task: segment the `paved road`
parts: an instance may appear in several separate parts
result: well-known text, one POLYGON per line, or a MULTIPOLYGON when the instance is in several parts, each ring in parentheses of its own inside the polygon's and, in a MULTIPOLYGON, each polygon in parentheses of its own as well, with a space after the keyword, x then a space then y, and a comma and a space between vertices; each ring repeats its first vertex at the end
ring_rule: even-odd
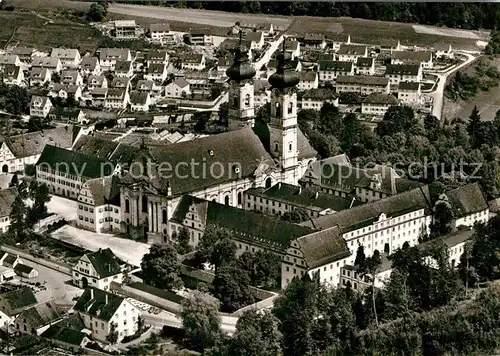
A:
MULTIPOLYGON (((444 73, 433 72, 439 78, 439 82, 435 91, 430 94, 434 99, 433 106, 432 114, 439 119, 441 119, 444 100, 444 90, 446 83, 447 76, 448 77, 459 69, 469 64, 478 58, 470 53, 465 51, 457 51, 457 53, 467 56, 468 58, 466 61, 444 73)), ((428 72, 432 73, 431 71, 428 72)))

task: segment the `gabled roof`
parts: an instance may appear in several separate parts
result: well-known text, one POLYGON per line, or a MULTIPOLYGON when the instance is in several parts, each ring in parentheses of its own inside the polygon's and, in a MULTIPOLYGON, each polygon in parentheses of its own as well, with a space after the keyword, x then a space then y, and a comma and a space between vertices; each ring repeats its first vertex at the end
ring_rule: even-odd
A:
POLYGON ((4 73, 5 77, 12 79, 17 79, 21 71, 21 67, 14 65, 10 64, 6 64, 8 65, 5 65, 4 73))
POLYGON ((352 71, 353 67, 354 64, 352 62, 338 61, 320 61, 319 64, 319 70, 322 71, 345 71, 349 72, 352 71))
POLYGON ((18 190, 14 187, 10 187, 10 188, 0 190, 0 217, 8 217, 10 214, 12 206, 18 194, 18 190))
POLYGON ((167 57, 168 56, 167 51, 161 50, 152 50, 145 54, 147 55, 145 56, 147 60, 165 60, 167 57))
POLYGON ((388 75, 392 74, 405 75, 411 75, 415 76, 418 75, 420 69, 420 65, 414 64, 389 64, 386 66, 386 70, 385 74, 388 75))
POLYGON ((82 69, 87 70, 93 70, 97 67, 98 63, 98 58, 96 57, 89 57, 87 56, 83 58, 81 63, 80 65, 82 69))
POLYGON ((108 59, 125 60, 130 56, 130 50, 126 48, 101 48, 98 50, 99 54, 99 58, 101 61, 104 60, 108 59))
POLYGON ((25 310, 20 314, 18 318, 26 319, 28 325, 34 328, 37 328, 45 326, 53 322, 61 317, 61 315, 57 307, 51 299, 50 301, 38 304, 29 308, 25 310))
POLYGON ((109 321, 114 315, 125 299, 114 294, 106 292, 102 290, 93 288, 87 288, 78 300, 73 310, 75 310, 101 320, 109 321))
POLYGON ((153 90, 154 84, 154 82, 150 80, 139 80, 136 85, 136 90, 149 90, 147 91, 153 90))
POLYGON ((372 93, 369 95, 364 99, 363 99, 362 103, 367 104, 379 104, 396 105, 399 103, 398 99, 391 94, 377 93, 372 93))
POLYGON ((333 42, 338 42, 343 43, 341 42, 347 43, 350 37, 350 35, 349 34, 339 33, 328 33, 326 37, 327 37, 327 40, 329 40, 333 42))
POLYGON ((448 198, 457 219, 461 217, 479 212, 488 209, 488 204, 480 187, 478 183, 473 183, 449 191, 445 193, 448 198))
POLYGON ((336 82, 338 84, 349 84, 372 85, 385 86, 389 84, 389 79, 385 77, 372 76, 358 75, 352 76, 338 75, 336 82))
POLYGON ((416 91, 420 88, 421 84, 422 83, 414 82, 403 81, 398 84, 398 89, 401 90, 407 90, 416 91))
POLYGON ((431 60, 432 58, 432 52, 428 51, 396 51, 391 54, 393 59, 396 59, 404 61, 409 61, 426 62, 431 60))
POLYGON ((90 75, 88 78, 87 82, 89 85, 93 85, 102 86, 105 80, 107 81, 106 77, 102 75, 90 75))
POLYGON ((331 228, 316 232, 296 239, 304 259, 307 264, 308 268, 315 268, 350 256, 350 252, 344 239, 340 228, 336 226, 331 228))
POLYGON ((202 54, 194 53, 190 53, 185 55, 184 54, 182 61, 185 63, 192 63, 197 64, 201 63, 204 57, 204 55, 202 54))
POLYGON ((59 324, 55 324, 50 327, 44 332, 41 335, 42 338, 58 341, 72 345, 80 346, 87 336, 85 333, 67 328, 59 326, 59 324))
POLYGON ((180 88, 184 88, 188 86, 189 84, 189 83, 186 79, 182 78, 178 78, 171 83, 174 84, 180 87, 180 88))
POLYGON ((15 271, 18 273, 24 273, 28 274, 32 272, 35 269, 31 267, 21 263, 19 263, 14 267, 14 271, 15 271))
POLYGON ((338 94, 332 90, 331 90, 327 88, 317 88, 315 89, 311 89, 305 92, 302 98, 304 99, 321 100, 323 101, 336 99, 338 96, 338 94))
POLYGON ((75 59, 79 58, 79 51, 76 49, 55 48, 54 48, 52 48, 51 57, 54 57, 68 59, 75 59))
POLYGON ((366 46, 354 45, 341 44, 338 51, 338 54, 343 55, 358 55, 362 56, 366 54, 367 52, 367 48, 366 46))
POLYGON ((370 57, 358 57, 357 59, 356 66, 359 67, 369 67, 373 66, 374 62, 374 58, 370 57))
POLYGON ((131 70, 132 66, 132 62, 130 61, 117 61, 115 67, 115 71, 118 72, 128 72, 131 70))
POLYGON ((34 67, 31 69, 31 73, 30 75, 31 79, 44 78, 46 78, 49 73, 47 68, 38 67, 34 67))
POLYGON ((123 99, 126 93, 126 89, 122 88, 108 88, 107 93, 107 99, 123 99))
POLYGON ((30 105, 31 106, 35 104, 38 105, 42 106, 42 107, 46 105, 50 100, 48 97, 44 96, 33 95, 31 98, 30 105))
POLYGON ((5 257, 3 260, 3 263, 6 263, 10 265, 13 265, 18 258, 16 255, 13 255, 9 253, 5 253, 6 256, 5 257))
POLYGON ((299 48, 299 42, 295 40, 291 41, 286 41, 285 46, 285 48, 286 50, 295 51, 299 48))
POLYGON ((248 41, 255 42, 260 42, 264 36, 262 32, 258 31, 247 32, 246 38, 248 41))
POLYGON ((27 308, 37 303, 35 296, 32 291, 29 287, 22 287, 22 288, 0 294, 0 310, 9 316, 13 316, 18 314, 27 308))
POLYGON ((110 203, 115 203, 119 204, 119 194, 120 196, 119 181, 116 176, 107 176, 109 177, 97 178, 88 180, 85 184, 87 185, 94 201, 94 206, 99 206, 110 203))
POLYGON ((0 64, 5 65, 10 64, 15 65, 19 58, 17 55, 11 54, 13 55, 5 54, 0 54, 0 64))
POLYGON ((60 61, 59 58, 55 57, 42 57, 44 58, 38 57, 34 57, 32 61, 32 66, 35 67, 56 68, 59 63, 60 65, 60 61))
POLYGON ((141 105, 145 105, 149 96, 149 93, 145 91, 131 91, 130 94, 130 103, 132 104, 141 105))
POLYGON ((231 232, 235 239, 240 239, 252 241, 256 240, 281 249, 286 249, 294 238, 311 233, 313 230, 307 227, 289 223, 276 218, 263 215, 258 213, 237 208, 189 196, 183 196, 177 207, 172 220, 183 223, 190 206, 195 205, 198 214, 205 225, 219 228, 223 228, 231 232))
POLYGON ((130 82, 129 78, 123 77, 114 77, 112 81, 110 86, 116 88, 123 88, 128 86, 130 82))
MULTIPOLYGON (((120 265, 124 263, 117 257, 116 257, 109 247, 105 249, 98 249, 100 250, 84 255, 87 257, 99 276, 99 278, 104 278, 108 277, 113 276, 122 272, 120 265)), ((100 178, 92 180, 89 186, 93 186, 92 190, 96 191, 101 185, 100 194, 110 193, 104 190, 108 190, 111 192, 116 189, 112 189, 112 179, 108 178, 104 180, 100 178)))
POLYGON ((166 66, 163 64, 151 64, 148 68, 148 74, 163 74, 166 70, 166 66))

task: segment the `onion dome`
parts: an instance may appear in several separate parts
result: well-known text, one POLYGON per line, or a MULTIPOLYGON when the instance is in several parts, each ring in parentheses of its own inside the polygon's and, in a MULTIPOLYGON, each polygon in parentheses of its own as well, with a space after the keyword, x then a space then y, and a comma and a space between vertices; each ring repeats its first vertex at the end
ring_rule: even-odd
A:
POLYGON ((238 82, 241 81, 250 79, 254 77, 256 73, 254 66, 250 62, 248 54, 248 50, 242 43, 241 32, 239 44, 235 51, 234 61, 231 67, 226 70, 226 74, 230 79, 238 82))
POLYGON ((277 55, 277 68, 276 72, 269 77, 269 82, 273 88, 283 89, 295 87, 298 84, 300 80, 297 72, 293 70, 289 64, 291 57, 289 53, 285 53, 285 39, 283 42, 283 52, 277 55))

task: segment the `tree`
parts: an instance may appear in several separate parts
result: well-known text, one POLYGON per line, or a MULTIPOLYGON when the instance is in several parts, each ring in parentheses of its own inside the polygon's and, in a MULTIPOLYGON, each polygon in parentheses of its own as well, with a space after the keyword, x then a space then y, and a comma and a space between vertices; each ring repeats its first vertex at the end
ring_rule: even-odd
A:
POLYGON ((375 292, 375 283, 377 271, 382 262, 382 259, 379 251, 375 250, 372 256, 366 259, 365 266, 363 270, 361 270, 361 275, 370 274, 372 283, 371 289, 372 301, 372 306, 376 325, 379 326, 378 320, 376 303, 375 292))
POLYGON ((117 325, 115 322, 111 322, 110 327, 110 329, 108 334, 106 337, 106 341, 107 341, 111 344, 113 344, 117 343, 119 336, 117 329, 117 325))
POLYGON ((366 269, 366 257, 364 251, 364 246, 360 244, 358 247, 356 254, 354 265, 360 270, 363 271, 366 269))
POLYGON ((232 241, 229 234, 226 230, 219 230, 213 227, 207 227, 197 247, 196 259, 202 263, 208 262, 215 266, 216 269, 223 264, 235 260, 236 246, 232 241))
POLYGON ((145 320, 143 316, 139 315, 137 318, 137 333, 141 333, 144 328, 145 324, 145 320))
POLYGON ((222 266, 216 270, 215 278, 213 282, 214 296, 221 301, 221 310, 231 312, 241 308, 249 303, 253 302, 252 292, 249 288, 251 280, 247 272, 239 268, 236 263, 230 263, 222 266))
POLYGON ((107 16, 108 9, 107 8, 107 2, 96 2, 91 4, 89 11, 87 13, 87 17, 89 21, 96 22, 100 22, 104 20, 107 16))
POLYGON ((376 130, 376 131, 380 136, 391 135, 399 132, 403 132, 405 133, 414 131, 414 127, 418 125, 418 121, 415 117, 413 109, 411 107, 403 105, 404 106, 392 106, 388 109, 384 115, 382 122, 381 121, 376 130))
POLYGON ((285 212, 281 217, 282 220, 294 223, 298 223, 306 221, 310 219, 308 212, 305 209, 301 208, 294 208, 293 210, 285 212))
POLYGON ((220 328, 221 320, 219 314, 219 302, 214 298, 207 294, 202 293, 199 291, 194 291, 189 297, 182 302, 182 309, 181 316, 185 337, 185 343, 190 347, 200 352, 218 344, 222 337, 222 332, 220 328))
POLYGON ((46 217, 48 213, 46 203, 48 203, 51 199, 48 186, 44 183, 38 185, 36 181, 33 181, 30 186, 29 196, 33 201, 33 206, 29 209, 27 222, 31 227, 38 221, 46 217))
POLYGON ((180 266, 175 249, 172 245, 168 244, 167 245, 153 244, 148 253, 144 255, 141 264, 144 282, 158 288, 172 290, 182 287, 182 280, 179 276, 180 272, 180 266))
POLYGON ((19 179, 18 178, 17 173, 14 173, 14 174, 9 185, 9 187, 18 187, 19 183, 19 179))
POLYGON ((132 281, 131 282, 131 277, 129 272, 127 269, 123 274, 122 284, 125 285, 129 285, 132 281))
POLYGON ((189 230, 188 232, 187 228, 183 227, 176 236, 175 248, 180 255, 183 255, 188 253, 191 252, 192 248, 190 244, 189 245, 190 239, 189 230))
POLYGON ((473 147, 479 147, 483 141, 482 132, 483 125, 482 127, 481 117, 479 113, 477 106, 474 106, 470 116, 469 115, 469 120, 467 126, 467 130, 471 138, 472 143, 473 147))
POLYGON ((436 204, 434 211, 434 222, 430 225, 431 235, 431 239, 436 237, 445 235, 451 232, 452 228, 452 222, 454 218, 454 214, 450 204, 446 202, 441 202, 436 204))
POLYGON ((9 232, 14 238, 16 242, 24 242, 30 235, 30 230, 27 225, 26 221, 27 217, 27 208, 22 197, 19 193, 15 199, 11 207, 11 211, 9 216, 10 222, 9 228, 9 232))

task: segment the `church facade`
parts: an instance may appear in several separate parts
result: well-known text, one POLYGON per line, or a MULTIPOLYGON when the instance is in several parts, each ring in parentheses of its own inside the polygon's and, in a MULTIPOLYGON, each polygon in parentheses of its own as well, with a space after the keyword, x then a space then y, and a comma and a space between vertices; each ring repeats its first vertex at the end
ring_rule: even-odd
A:
POLYGON ((299 79, 294 71, 289 70, 284 53, 280 55, 277 72, 269 78, 272 90, 270 119, 268 123, 254 122, 254 82, 255 70, 248 58, 248 52, 241 44, 235 51, 234 64, 226 71, 229 78, 229 91, 228 132, 181 143, 160 147, 143 147, 120 181, 121 230, 135 237, 146 236, 149 243, 167 242, 172 236, 170 221, 182 197, 186 194, 234 207, 242 207, 244 191, 250 188, 269 187, 279 182, 297 185, 311 163, 315 161, 317 153, 309 144, 297 125, 297 97, 295 89, 299 79))

